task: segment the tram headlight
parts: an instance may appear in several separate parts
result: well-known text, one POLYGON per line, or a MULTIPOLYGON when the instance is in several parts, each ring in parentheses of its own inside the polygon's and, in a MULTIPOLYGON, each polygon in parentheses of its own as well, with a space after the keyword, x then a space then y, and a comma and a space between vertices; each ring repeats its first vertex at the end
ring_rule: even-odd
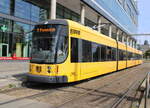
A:
POLYGON ((33 67, 30 63, 29 68, 29 72, 32 72, 32 67, 33 67))
POLYGON ((48 73, 52 72, 51 71, 51 67, 49 66, 46 68, 48 69, 48 73))
POLYGON ((41 67, 40 66, 36 66, 36 70, 39 74, 41 71, 41 67))

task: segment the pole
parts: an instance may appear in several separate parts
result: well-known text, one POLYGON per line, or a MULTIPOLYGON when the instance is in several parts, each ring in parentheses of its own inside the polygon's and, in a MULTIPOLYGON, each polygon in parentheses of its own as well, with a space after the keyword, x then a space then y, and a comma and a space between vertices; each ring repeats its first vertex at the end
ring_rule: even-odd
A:
POLYGON ((50 4, 51 8, 50 19, 56 19, 56 0, 51 0, 51 6, 50 4))

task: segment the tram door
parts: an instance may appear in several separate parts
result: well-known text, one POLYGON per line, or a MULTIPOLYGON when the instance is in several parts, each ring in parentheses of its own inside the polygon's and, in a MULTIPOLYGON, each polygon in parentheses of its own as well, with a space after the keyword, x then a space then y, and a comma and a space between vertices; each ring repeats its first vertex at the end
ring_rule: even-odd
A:
POLYGON ((71 58, 72 66, 71 70, 72 68, 71 72, 72 70, 71 74, 73 75, 73 80, 75 81, 80 80, 81 76, 81 68, 80 64, 81 58, 81 50, 82 52, 81 47, 81 40, 73 38, 71 38, 71 58))
POLYGON ((7 57, 8 55, 8 44, 1 43, 0 46, 0 57, 7 57))

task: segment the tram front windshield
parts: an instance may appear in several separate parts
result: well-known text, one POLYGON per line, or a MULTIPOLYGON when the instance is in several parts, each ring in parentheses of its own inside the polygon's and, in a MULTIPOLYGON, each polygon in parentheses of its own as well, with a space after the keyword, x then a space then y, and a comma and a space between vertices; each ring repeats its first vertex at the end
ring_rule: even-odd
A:
POLYGON ((56 25, 53 24, 49 25, 43 25, 35 26, 34 31, 33 29, 32 44, 31 59, 31 63, 44 63, 49 64, 61 63, 65 61, 67 57, 68 53, 68 30, 67 26, 61 25, 56 25))

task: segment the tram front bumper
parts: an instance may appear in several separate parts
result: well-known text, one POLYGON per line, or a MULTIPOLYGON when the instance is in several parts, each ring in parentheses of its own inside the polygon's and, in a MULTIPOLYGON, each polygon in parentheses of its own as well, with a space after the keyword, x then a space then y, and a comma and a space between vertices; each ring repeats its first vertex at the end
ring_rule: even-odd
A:
POLYGON ((37 75, 27 74, 27 81, 35 82, 46 83, 67 83, 68 81, 68 80, 67 76, 43 76, 37 75))

